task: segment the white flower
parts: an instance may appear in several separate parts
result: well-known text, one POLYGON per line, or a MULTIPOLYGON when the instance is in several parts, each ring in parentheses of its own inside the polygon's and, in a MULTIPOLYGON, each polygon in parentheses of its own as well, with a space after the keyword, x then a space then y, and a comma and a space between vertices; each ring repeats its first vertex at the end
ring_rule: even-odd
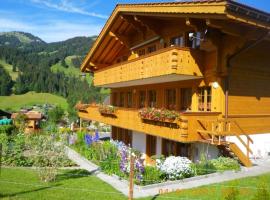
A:
POLYGON ((183 178, 192 174, 192 170, 190 166, 191 162, 192 163, 188 158, 184 157, 180 157, 170 156, 169 158, 168 156, 162 164, 161 160, 157 160, 157 168, 167 175, 168 179, 173 180, 183 178))

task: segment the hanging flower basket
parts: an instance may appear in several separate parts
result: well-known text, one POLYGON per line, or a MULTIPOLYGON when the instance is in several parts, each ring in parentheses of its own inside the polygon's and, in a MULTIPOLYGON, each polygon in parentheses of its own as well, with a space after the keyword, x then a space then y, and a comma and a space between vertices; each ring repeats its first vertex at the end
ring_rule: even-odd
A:
POLYGON ((177 118, 179 117, 179 113, 178 112, 166 109, 148 108, 143 108, 139 110, 139 115, 141 119, 148 120, 163 122, 165 122, 174 123, 177 118))
POLYGON ((100 105, 99 108, 98 108, 101 115, 110 115, 115 116, 115 110, 116 110, 114 106, 110 105, 100 105))

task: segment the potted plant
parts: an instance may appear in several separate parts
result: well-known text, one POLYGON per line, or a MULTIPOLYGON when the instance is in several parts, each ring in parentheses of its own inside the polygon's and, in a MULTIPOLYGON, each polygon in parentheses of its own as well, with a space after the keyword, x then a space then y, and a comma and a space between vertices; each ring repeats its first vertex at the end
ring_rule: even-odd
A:
POLYGON ((153 108, 143 108, 139 110, 139 114, 140 118, 148 120, 158 121, 165 122, 169 122, 173 123, 179 116, 178 112, 162 108, 163 109, 153 108))
POLYGON ((103 104, 99 106, 99 110, 100 114, 105 115, 115 115, 115 107, 111 105, 103 105, 103 104))

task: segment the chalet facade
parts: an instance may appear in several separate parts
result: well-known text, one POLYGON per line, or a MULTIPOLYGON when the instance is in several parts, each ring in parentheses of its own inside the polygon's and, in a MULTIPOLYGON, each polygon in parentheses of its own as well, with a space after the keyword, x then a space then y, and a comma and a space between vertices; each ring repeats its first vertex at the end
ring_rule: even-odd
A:
POLYGON ((270 14, 230 0, 200 0, 198 1, 186 1, 166 3, 128 4, 117 5, 81 66, 82 72, 94 73, 94 86, 111 88, 111 103, 114 107, 90 105, 78 111, 80 118, 97 121, 112 125, 112 135, 113 139, 121 140, 144 153, 147 162, 151 162, 151 155, 173 155, 186 156, 195 161, 199 159, 201 153, 207 154, 209 158, 213 158, 221 154, 231 156, 236 156, 244 166, 251 166, 250 157, 262 157, 270 155, 270 33, 270 14), (102 114, 102 111, 107 109, 110 111, 102 114))

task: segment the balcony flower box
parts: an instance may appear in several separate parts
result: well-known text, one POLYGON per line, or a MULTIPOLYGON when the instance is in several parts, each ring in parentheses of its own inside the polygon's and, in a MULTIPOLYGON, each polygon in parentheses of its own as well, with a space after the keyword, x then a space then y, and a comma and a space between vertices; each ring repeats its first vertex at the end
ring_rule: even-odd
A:
POLYGON ((98 109, 100 114, 102 115, 115 116, 115 110, 116 110, 114 106, 110 105, 100 105, 98 109))
POLYGON ((149 120, 153 121, 162 122, 175 123, 175 120, 179 117, 179 113, 178 112, 166 109, 150 108, 143 108, 139 110, 139 115, 141 119, 145 120, 149 120))

